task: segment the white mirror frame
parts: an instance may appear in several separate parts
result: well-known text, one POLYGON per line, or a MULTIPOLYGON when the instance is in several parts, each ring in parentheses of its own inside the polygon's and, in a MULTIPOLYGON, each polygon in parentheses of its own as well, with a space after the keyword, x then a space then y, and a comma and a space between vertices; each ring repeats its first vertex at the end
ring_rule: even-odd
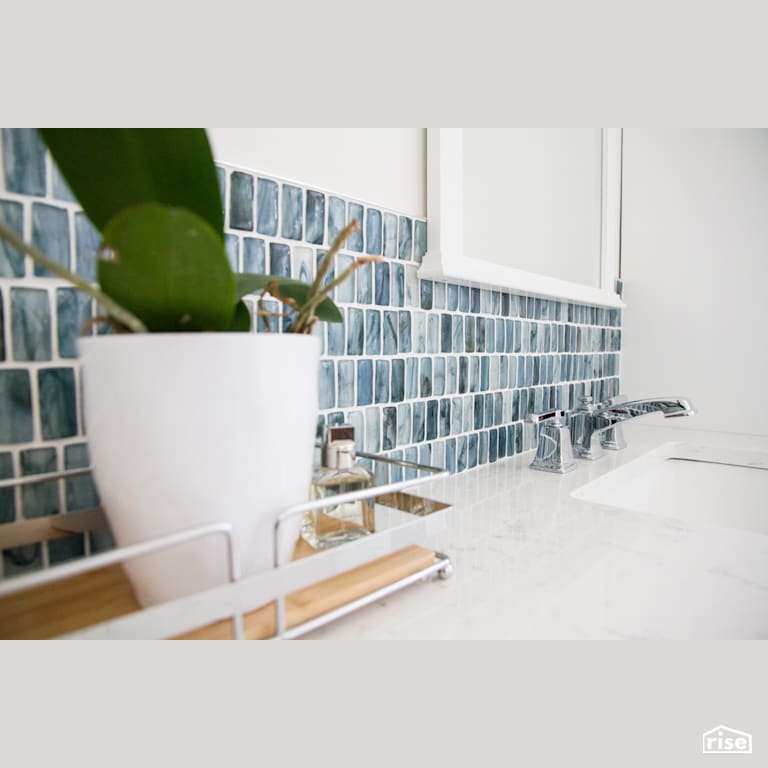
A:
POLYGON ((439 128, 427 130, 427 185, 428 251, 419 270, 419 277, 427 279, 453 280, 485 286, 506 288, 528 295, 558 298, 585 304, 613 307, 625 307, 614 288, 620 265, 621 175, 622 129, 602 129, 602 208, 600 288, 593 287, 509 267, 485 260, 469 258, 464 253, 464 176, 463 129, 439 128))

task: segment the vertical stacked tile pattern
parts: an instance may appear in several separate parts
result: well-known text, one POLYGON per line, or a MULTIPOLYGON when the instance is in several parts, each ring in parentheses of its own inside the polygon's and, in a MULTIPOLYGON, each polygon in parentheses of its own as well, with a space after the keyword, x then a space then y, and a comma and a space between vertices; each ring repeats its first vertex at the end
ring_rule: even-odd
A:
MULTIPOLYGON (((221 165, 217 169, 226 224, 226 249, 234 270, 272 273, 309 281, 336 234, 354 218, 361 227, 347 243, 326 280, 343 271, 357 255, 379 256, 381 261, 360 268, 334 292, 345 322, 318 326, 324 350, 319 373, 319 424, 354 423, 359 449, 463 471, 533 448, 534 429, 524 421, 528 413, 556 407, 570 408, 579 396, 591 393, 597 401, 618 393, 621 323, 620 311, 517 295, 508 291, 419 279, 417 270, 428 248, 426 220, 238 168, 221 165)), ((93 301, 64 282, 48 276, 10 246, 0 242, 0 472, 2 478, 87 466, 87 443, 82 417, 75 341, 84 322, 94 314, 93 301)), ((0 153, 0 221, 88 280, 95 280, 99 235, 80 209, 32 129, 2 129, 0 153)), ((60 483, 45 483, 21 493, 0 492, 0 523, 86 508, 99 500, 88 476, 60 483)), ((6 575, 43 566, 110 546, 110 542, 74 535, 52 546, 20 548, 3 554, 2 567, 6 575)), ((285 323, 277 318, 259 318, 257 332, 279 332, 285 323)), ((277 303, 267 300, 266 307, 279 310, 277 303)))

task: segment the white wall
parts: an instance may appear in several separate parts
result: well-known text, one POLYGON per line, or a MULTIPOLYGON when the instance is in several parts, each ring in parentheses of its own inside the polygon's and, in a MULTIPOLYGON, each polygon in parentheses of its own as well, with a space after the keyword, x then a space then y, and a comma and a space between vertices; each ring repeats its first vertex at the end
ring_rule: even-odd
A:
POLYGON ((421 128, 207 128, 216 160, 275 175, 416 216, 426 216, 426 130, 421 128))
POLYGON ((626 303, 622 361, 622 389, 630 398, 661 394, 689 396, 700 413, 691 419, 676 419, 673 426, 768 435, 768 409, 764 406, 768 373, 768 130, 625 130, 624 137, 622 264, 626 303))

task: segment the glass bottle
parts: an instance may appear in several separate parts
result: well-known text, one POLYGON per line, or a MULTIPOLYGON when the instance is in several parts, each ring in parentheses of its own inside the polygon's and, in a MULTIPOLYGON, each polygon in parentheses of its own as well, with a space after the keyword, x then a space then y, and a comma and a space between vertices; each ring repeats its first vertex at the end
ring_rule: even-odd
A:
MULTIPOLYGON (((307 513, 302 530, 302 536, 312 547, 322 549, 338 545, 373 533, 375 529, 374 516, 374 500, 370 498, 327 506, 307 513)), ((313 477, 311 499, 328 499, 340 494, 363 490, 375 485, 372 473, 356 461, 353 439, 334 439, 332 430, 325 448, 325 466, 318 468, 313 477)))

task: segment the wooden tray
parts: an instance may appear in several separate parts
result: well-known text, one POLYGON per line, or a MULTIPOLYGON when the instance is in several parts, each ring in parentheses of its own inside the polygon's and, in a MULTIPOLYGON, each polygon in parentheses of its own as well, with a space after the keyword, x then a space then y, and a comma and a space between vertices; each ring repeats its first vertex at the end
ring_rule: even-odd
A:
MULTIPOLYGON (((0 639, 48 639, 140 610, 131 587, 120 565, 115 565, 0 599, 0 639)), ((420 546, 413 545, 293 593, 286 598, 286 620, 289 629, 419 571, 435 562, 435 552, 420 546)), ((265 639, 275 635, 275 615, 274 602, 244 615, 244 632, 246 639, 265 639)), ((173 639, 232 639, 232 621, 224 620, 187 633, 173 639)), ((303 541, 298 542, 293 559, 311 556, 316 551, 303 541)), ((16 536, 12 541, 21 543, 22 537, 8 530, 7 535, 16 536)))

